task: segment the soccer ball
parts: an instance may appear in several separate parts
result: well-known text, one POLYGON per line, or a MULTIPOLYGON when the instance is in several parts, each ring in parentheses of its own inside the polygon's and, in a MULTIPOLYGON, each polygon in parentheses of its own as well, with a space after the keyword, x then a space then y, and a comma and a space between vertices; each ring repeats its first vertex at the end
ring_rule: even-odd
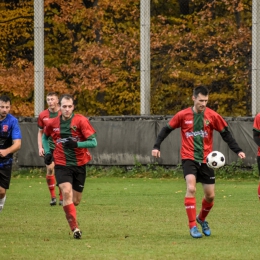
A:
POLYGON ((223 166, 224 166, 225 162, 225 157, 221 152, 217 151, 211 151, 213 152, 209 153, 206 159, 206 164, 207 162, 208 167, 215 169, 219 168, 223 166))

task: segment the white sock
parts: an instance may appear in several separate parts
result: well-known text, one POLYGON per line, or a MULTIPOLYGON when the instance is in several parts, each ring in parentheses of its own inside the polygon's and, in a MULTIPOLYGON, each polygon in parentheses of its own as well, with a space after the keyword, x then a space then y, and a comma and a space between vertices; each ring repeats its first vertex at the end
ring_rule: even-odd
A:
POLYGON ((6 200, 6 194, 5 197, 1 199, 0 200, 0 213, 2 211, 6 200))

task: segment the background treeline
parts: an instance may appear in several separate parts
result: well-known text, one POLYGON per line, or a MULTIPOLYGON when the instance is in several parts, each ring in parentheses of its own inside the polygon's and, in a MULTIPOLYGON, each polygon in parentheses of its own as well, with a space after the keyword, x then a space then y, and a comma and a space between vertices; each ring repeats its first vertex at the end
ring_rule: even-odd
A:
MULTIPOLYGON (((251 44, 252 0, 151 0, 151 114, 171 114, 191 104, 191 92, 194 86, 205 84, 211 90, 210 105, 224 116, 251 116, 251 44)), ((60 93, 72 93, 77 99, 77 111, 89 116, 98 115, 140 115, 140 0, 45 0, 45 92, 56 91, 60 93)), ((0 92, 10 95, 13 99, 13 114, 20 116, 33 116, 34 98, 34 47, 33 0, 0 1, 0 92)))

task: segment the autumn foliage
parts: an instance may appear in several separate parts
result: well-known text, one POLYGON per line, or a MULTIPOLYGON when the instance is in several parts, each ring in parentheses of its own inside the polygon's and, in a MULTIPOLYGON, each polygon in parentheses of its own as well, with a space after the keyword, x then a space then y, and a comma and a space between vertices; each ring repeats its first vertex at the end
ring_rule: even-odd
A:
MULTIPOLYGON (((151 3, 151 114, 172 114, 191 104, 192 89, 199 84, 205 84, 211 91, 209 105, 224 116, 251 116, 250 78, 251 68, 251 34, 252 0, 181 1, 177 0, 158 0, 151 3)), ((140 1, 134 0, 123 1, 97 0, 44 0, 45 16, 45 93, 56 90, 59 94, 70 93, 76 97, 78 111, 86 115, 140 115, 140 1)), ((34 68, 33 1, 6 1, 0 4, 0 62, 0 92, 10 95, 13 100, 12 113, 18 116, 34 116, 34 68)))

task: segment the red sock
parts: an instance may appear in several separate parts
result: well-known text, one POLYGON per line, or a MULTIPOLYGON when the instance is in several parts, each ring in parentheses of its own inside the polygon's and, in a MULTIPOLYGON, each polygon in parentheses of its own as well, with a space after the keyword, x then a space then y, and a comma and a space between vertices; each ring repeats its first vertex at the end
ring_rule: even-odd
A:
POLYGON ((258 197, 260 201, 260 184, 259 182, 258 191, 258 197))
POLYGON ((185 197, 185 207, 189 222, 189 228, 191 228, 195 226, 196 226, 196 201, 195 197, 185 197))
POLYGON ((202 202, 202 206, 201 210, 199 214, 199 218, 201 221, 205 221, 205 219, 210 211, 214 204, 214 202, 210 202, 210 203, 205 200, 205 198, 203 198, 202 202))
POLYGON ((55 180, 55 176, 53 175, 46 175, 46 179, 47 183, 51 196, 51 198, 55 198, 56 197, 55 190, 55 185, 56 181, 55 180))
POLYGON ((59 189, 59 200, 62 201, 63 199, 62 193, 60 187, 59 189))
POLYGON ((63 207, 64 211, 66 215, 66 218, 70 227, 72 231, 76 228, 78 228, 76 217, 76 208, 74 204, 72 202, 71 204, 64 206, 63 207))

